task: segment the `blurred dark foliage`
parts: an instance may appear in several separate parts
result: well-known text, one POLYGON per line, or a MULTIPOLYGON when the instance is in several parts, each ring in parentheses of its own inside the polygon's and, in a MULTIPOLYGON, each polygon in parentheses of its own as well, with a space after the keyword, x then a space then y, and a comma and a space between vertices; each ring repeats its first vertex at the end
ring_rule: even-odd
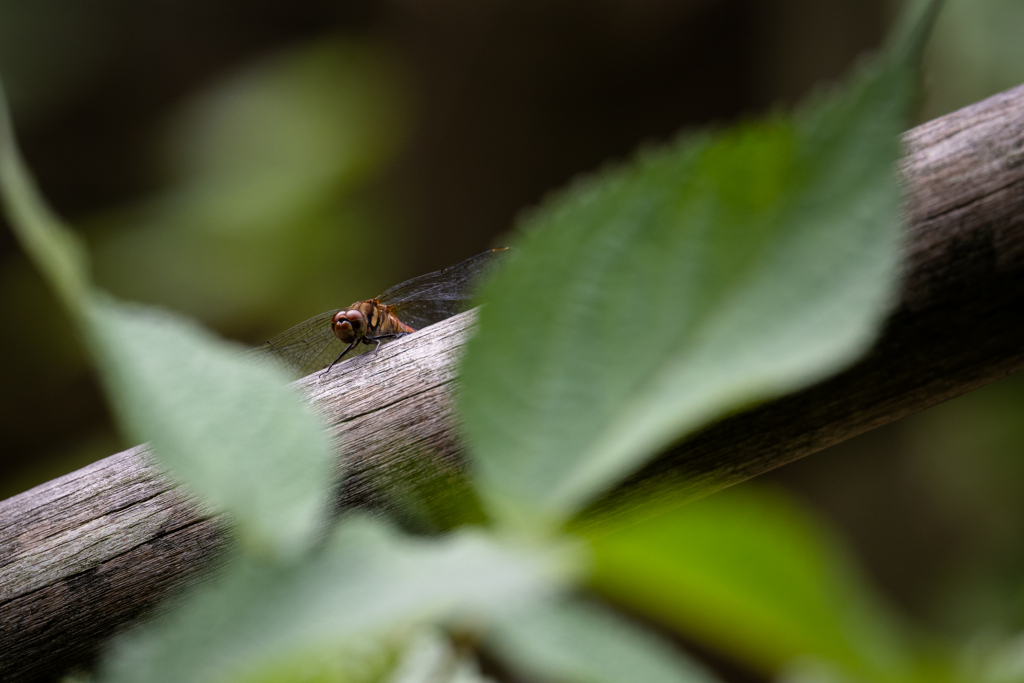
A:
MULTIPOLYGON (((0 4, 0 64, 27 159, 46 194, 95 248, 98 279, 119 294, 181 308, 227 335, 251 344, 326 308, 375 294, 395 282, 477 253, 511 229, 518 213, 579 174, 688 127, 731 121, 794 102, 821 80, 836 78, 884 36, 892 8, 883 0, 300 0, 291 3, 183 0, 176 2, 25 0, 0 4), (274 219, 271 205, 252 220, 217 235, 218 182, 244 193, 277 186, 273 175, 235 179, 263 162, 273 172, 280 149, 305 131, 314 143, 277 166, 283 180, 301 180, 274 219), (352 125, 320 157, 315 123, 338 112, 352 125), (312 84, 266 120, 265 136, 256 107, 289 94, 289 73, 312 84), (238 290, 201 298, 182 287, 215 288, 218 278, 238 290), (269 150, 254 165, 245 150, 266 136, 269 150), (241 131, 231 143, 202 147, 225 131, 241 131), (337 80, 339 96, 322 102, 315 95, 337 80), (319 189, 303 195, 307 171, 319 189), (244 270, 245 261, 262 264, 257 274, 244 270)), ((1014 378, 780 470, 768 478, 809 500, 845 532, 890 600, 927 623, 968 634, 984 623, 1007 629, 1022 627, 1024 556, 1019 550, 1024 434, 1018 426, 1024 383, 1014 378)), ((0 231, 0 355, 1 498, 127 447, 116 436, 95 381, 55 302, 18 252, 7 229, 0 231)), ((935 93, 924 114, 937 115, 1024 79, 1024 57, 1011 28, 1024 26, 1020 2, 985 0, 983 12, 954 1, 936 39, 935 93)))

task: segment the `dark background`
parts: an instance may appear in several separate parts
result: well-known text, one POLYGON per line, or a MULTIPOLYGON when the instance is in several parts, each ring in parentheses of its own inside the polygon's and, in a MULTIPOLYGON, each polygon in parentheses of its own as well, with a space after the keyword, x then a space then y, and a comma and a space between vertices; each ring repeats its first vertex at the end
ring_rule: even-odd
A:
MULTIPOLYGON (((75 0, 0 3, 0 62, 24 152, 46 195, 89 241, 99 282, 123 297, 161 303, 197 317, 226 336, 251 344, 325 309, 369 297, 400 280, 453 263, 500 241, 520 213, 575 177, 691 126, 720 125, 794 103, 817 84, 840 77, 883 40, 895 8, 882 0, 460 0, 82 2, 75 0)), ((1020 550, 1024 501, 1024 382, 1014 378, 780 470, 764 479, 810 501, 853 544, 870 577, 899 608, 933 628, 962 635, 986 625, 1022 626, 1024 555, 1020 550)), ((0 438, 0 499, 123 448, 70 326, 5 229, 0 232, 0 438)), ((1024 81, 1024 4, 1018 0, 951 0, 929 58, 929 93, 920 117, 930 118, 1024 81)))

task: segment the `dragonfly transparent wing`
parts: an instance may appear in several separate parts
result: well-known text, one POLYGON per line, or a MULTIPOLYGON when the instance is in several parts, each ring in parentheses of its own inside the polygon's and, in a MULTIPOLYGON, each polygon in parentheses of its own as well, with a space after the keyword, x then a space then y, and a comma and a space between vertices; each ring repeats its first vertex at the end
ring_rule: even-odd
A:
POLYGON ((496 266, 507 251, 507 246, 486 251, 447 268, 408 280, 387 290, 377 298, 383 304, 388 305, 393 313, 404 323, 417 330, 445 319, 465 310, 471 301, 476 285, 496 266))
MULTIPOLYGON (((387 290, 376 299, 389 306, 394 314, 404 323, 416 329, 438 322, 464 310, 470 302, 474 286, 496 263, 506 247, 488 251, 447 268, 406 281, 387 290)), ((332 309, 298 324, 257 347, 251 352, 259 356, 272 358, 304 376, 325 368, 348 347, 332 333, 330 323, 339 309, 332 309)), ((371 344, 359 344, 346 357, 359 354, 376 347, 371 344)))
MULTIPOLYGON (((307 320, 279 334, 255 348, 252 352, 260 356, 269 356, 304 376, 327 367, 347 346, 332 333, 330 326, 331 320, 339 309, 332 309, 307 320)), ((354 355, 355 349, 349 355, 354 355)))

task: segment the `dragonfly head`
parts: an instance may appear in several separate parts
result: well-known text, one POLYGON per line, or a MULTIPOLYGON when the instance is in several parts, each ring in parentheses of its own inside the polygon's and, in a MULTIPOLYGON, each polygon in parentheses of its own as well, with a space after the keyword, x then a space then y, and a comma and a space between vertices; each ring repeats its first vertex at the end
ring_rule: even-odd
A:
POLYGON ((343 343, 351 343, 357 339, 363 337, 367 331, 367 322, 365 316, 358 310, 351 309, 340 311, 333 316, 331 327, 333 332, 343 343))

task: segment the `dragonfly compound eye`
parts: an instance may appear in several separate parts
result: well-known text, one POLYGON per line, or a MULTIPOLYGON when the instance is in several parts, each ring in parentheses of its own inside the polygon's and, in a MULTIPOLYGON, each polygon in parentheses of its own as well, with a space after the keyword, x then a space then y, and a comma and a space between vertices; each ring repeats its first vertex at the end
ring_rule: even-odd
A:
POLYGON ((332 332, 343 342, 350 343, 356 339, 365 335, 367 328, 366 319, 360 311, 356 310, 339 311, 333 318, 332 323, 332 332))

